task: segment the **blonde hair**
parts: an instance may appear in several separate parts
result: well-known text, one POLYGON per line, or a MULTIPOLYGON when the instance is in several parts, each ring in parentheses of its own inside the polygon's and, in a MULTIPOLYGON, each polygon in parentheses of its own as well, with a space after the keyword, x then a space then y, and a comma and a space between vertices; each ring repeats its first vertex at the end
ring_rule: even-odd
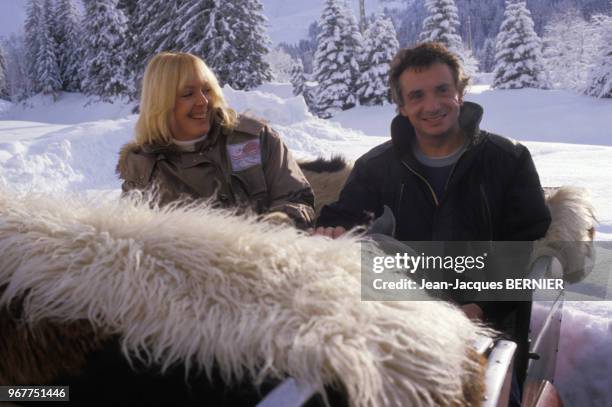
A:
POLYGON ((170 144, 172 137, 170 125, 178 91, 189 81, 195 78, 208 84, 211 90, 211 96, 209 100, 210 107, 213 112, 215 125, 220 125, 226 127, 234 127, 236 120, 236 113, 228 107, 216 77, 203 60, 196 56, 188 53, 174 52, 163 52, 154 56, 149 62, 144 74, 140 104, 140 114, 135 127, 135 141, 137 145, 150 144, 170 144))

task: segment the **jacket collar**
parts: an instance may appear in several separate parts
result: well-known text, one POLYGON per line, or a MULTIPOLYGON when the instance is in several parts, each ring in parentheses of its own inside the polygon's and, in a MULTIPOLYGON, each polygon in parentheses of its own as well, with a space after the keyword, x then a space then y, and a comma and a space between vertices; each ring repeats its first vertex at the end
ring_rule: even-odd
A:
MULTIPOLYGON (((226 134, 228 130, 218 124, 221 120, 219 116, 219 111, 216 111, 207 138, 195 144, 195 151, 200 151, 209 146, 212 146, 216 144, 221 133, 226 134)), ((172 144, 167 145, 165 144, 145 144, 141 147, 143 152, 151 154, 170 153, 175 153, 180 152, 176 145, 172 144)))
MULTIPOLYGON (((468 149, 480 143, 482 140, 479 127, 483 114, 483 108, 478 104, 471 102, 464 102, 460 110, 459 121, 459 125, 462 130, 469 140, 468 149)), ((402 115, 398 114, 393 120, 391 124, 391 136, 393 145, 399 153, 401 157, 408 157, 413 161, 412 147, 414 138, 416 137, 414 128, 408 119, 402 115)))

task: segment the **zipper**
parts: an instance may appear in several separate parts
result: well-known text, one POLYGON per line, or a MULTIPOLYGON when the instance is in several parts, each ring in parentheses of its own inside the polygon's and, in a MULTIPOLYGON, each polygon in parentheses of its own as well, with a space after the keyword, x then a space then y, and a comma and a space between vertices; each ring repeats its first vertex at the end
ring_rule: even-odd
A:
POLYGON ((487 223, 489 234, 489 240, 491 241, 493 240, 492 231, 492 221, 490 209, 487 197, 484 188, 483 184, 481 182, 480 187, 481 195, 482 195, 484 203, 487 219, 487 223))
POLYGON ((426 184, 429 189, 431 193, 436 207, 440 206, 439 205, 439 202, 434 190, 433 189, 427 180, 421 175, 410 167, 405 161, 401 160, 401 163, 410 171, 419 178, 426 184))
POLYGON ((445 191, 447 190, 451 179, 453 175, 458 164, 464 155, 467 150, 461 153, 461 154, 458 158, 453 165, 453 166, 445 184, 445 191))

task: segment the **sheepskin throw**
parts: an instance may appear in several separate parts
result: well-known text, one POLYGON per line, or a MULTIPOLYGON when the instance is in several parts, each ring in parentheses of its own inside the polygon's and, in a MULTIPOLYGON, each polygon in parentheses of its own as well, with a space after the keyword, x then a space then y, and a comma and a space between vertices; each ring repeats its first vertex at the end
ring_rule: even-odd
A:
MULTIPOLYGON (((480 404, 482 368, 470 345, 477 336, 491 333, 468 320, 458 308, 442 302, 368 302, 360 300, 360 245, 351 235, 335 240, 309 236, 287 226, 267 224, 206 207, 151 209, 146 200, 97 202, 47 196, 20 195, 0 189, 0 308, 5 311, 16 306, 26 327, 49 322, 63 327, 85 320, 91 328, 92 342, 96 336, 118 335, 125 356, 168 367, 177 363, 209 370, 216 364, 226 382, 248 377, 256 383, 270 377, 292 377, 321 389, 332 382, 341 384, 352 406, 387 406, 476 405, 480 404)), ((0 379, 7 376, 1 370, 16 368, 1 362, 0 379)))

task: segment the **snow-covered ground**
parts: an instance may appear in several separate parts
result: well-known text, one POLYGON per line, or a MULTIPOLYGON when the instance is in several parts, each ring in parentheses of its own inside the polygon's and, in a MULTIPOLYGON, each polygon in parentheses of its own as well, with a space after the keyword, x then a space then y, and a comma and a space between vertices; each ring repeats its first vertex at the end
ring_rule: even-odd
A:
MULTIPOLYGON (((66 191, 103 196, 111 200, 118 196, 120 184, 114 172, 119 147, 131 139, 136 116, 131 114, 132 106, 120 103, 89 103, 82 95, 63 93, 56 102, 43 96, 31 99, 26 106, 0 101, 0 184, 7 184, 18 190, 66 191)), ((486 85, 475 85, 466 99, 481 103, 486 108, 482 128, 525 142, 530 149, 544 185, 578 185, 590 189, 599 222, 597 239, 612 241, 612 129, 608 124, 612 113, 612 100, 598 100, 561 91, 524 90, 508 91, 490 91, 486 85)), ((309 114, 301 97, 293 97, 287 84, 266 84, 259 91, 245 92, 225 88, 228 101, 237 111, 249 113, 269 121, 282 136, 296 156, 304 158, 341 153, 352 160, 387 139, 389 123, 395 112, 393 106, 375 107, 360 107, 341 113, 329 121, 318 119, 309 114)), ((591 405, 612 406, 612 394, 612 303, 595 302, 583 303, 567 303, 564 315, 557 378, 566 405, 574 406, 591 405)))

